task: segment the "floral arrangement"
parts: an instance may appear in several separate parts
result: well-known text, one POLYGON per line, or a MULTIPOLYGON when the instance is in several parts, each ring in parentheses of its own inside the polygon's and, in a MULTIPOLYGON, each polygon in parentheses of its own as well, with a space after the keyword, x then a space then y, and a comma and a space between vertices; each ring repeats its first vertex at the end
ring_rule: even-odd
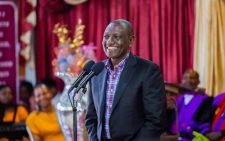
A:
POLYGON ((85 27, 80 19, 78 22, 76 26, 75 31, 73 38, 70 38, 69 35, 70 31, 68 29, 66 25, 56 24, 54 28, 53 33, 57 35, 58 39, 58 46, 54 51, 56 55, 56 57, 52 62, 52 64, 54 68, 54 72, 57 72, 66 73, 74 77, 78 76, 82 70, 82 69, 86 63, 90 60, 96 60, 95 54, 94 50, 95 50, 93 43, 89 43, 88 45, 84 45, 83 36, 83 34, 85 27))
POLYGON ((88 45, 84 45, 83 34, 85 26, 83 25, 81 20, 79 20, 76 26, 75 31, 73 38, 69 37, 70 33, 66 25, 56 24, 54 28, 53 32, 58 38, 58 45, 54 50, 56 57, 52 62, 53 68, 54 66, 54 71, 56 76, 61 78, 65 83, 65 88, 61 95, 56 107, 59 120, 62 130, 67 141, 73 141, 73 112, 71 103, 71 99, 76 101, 76 97, 80 97, 77 107, 77 121, 78 119, 77 126, 78 126, 77 131, 77 140, 87 140, 87 135, 85 131, 84 122, 84 117, 85 113, 84 111, 86 107, 87 99, 87 95, 83 95, 83 93, 76 94, 74 99, 74 93, 68 94, 68 90, 74 81, 80 73, 86 63, 90 60, 96 61, 95 54, 94 50, 95 50, 93 43, 89 43, 88 45))

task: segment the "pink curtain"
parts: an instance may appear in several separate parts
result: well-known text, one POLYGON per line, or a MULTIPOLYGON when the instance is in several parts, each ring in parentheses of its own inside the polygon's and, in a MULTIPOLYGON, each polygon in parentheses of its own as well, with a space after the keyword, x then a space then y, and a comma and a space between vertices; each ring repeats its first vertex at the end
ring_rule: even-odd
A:
POLYGON ((104 30, 107 24, 112 20, 120 18, 127 19, 133 24, 135 32, 135 41, 132 50, 133 53, 146 59, 151 60, 161 66, 165 80, 171 82, 179 82, 185 69, 192 68, 193 62, 194 17, 194 0, 90 0, 87 2, 77 6, 69 6, 62 2, 64 0, 39 0, 38 3, 37 14, 36 46, 37 79, 49 76, 53 76, 51 62, 54 57, 53 48, 57 46, 57 37, 52 33, 53 27, 57 22, 67 24, 73 32, 78 19, 81 18, 84 24, 86 25, 84 38, 86 44, 93 41, 97 48, 96 54, 99 61, 106 58, 102 49, 102 45, 101 41, 104 30), (49 1, 55 1, 52 3, 49 1))

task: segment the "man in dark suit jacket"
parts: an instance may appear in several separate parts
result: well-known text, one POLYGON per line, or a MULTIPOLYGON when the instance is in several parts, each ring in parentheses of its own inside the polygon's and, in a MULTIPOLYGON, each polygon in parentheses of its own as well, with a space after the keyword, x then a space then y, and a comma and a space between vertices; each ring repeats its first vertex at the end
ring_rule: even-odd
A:
POLYGON ((105 53, 109 59, 104 61, 105 65, 104 69, 99 75, 92 78, 90 84, 90 91, 88 95, 88 104, 86 118, 86 125, 90 141, 101 141, 99 140, 108 141, 158 141, 163 127, 163 122, 165 117, 166 103, 166 99, 164 89, 164 82, 159 67, 150 61, 142 59, 129 52, 134 38, 133 29, 131 25, 128 21, 119 19, 111 22, 107 27, 104 33, 103 42, 103 48, 105 53))

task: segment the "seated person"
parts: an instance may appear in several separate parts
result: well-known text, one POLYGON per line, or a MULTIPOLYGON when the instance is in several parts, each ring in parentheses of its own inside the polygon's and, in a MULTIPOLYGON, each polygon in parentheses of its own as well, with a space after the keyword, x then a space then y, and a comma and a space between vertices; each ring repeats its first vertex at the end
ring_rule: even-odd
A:
POLYGON ((22 140, 26 140, 26 138, 24 138, 24 134, 26 137, 26 131, 25 126, 21 124, 21 126, 15 126, 14 123, 20 123, 26 120, 27 116, 28 116, 28 112, 25 108, 25 107, 14 104, 13 104, 12 100, 13 96, 11 88, 7 85, 4 84, 0 85, 0 125, 2 130, 4 128, 5 130, 3 131, 0 131, 0 141, 7 141, 11 139, 16 139, 16 140, 20 139, 22 140), (15 130, 16 127, 19 127, 20 130, 15 130), (6 129, 6 128, 11 130, 4 131, 7 130, 6 129))
POLYGON ((212 105, 214 109, 216 109, 223 99, 225 95, 225 93, 221 93, 221 94, 215 96, 214 98, 213 105, 212 105))
POLYGON ((225 141, 225 113, 224 115, 225 111, 225 97, 224 93, 221 94, 215 97, 214 101, 213 102, 213 108, 216 108, 213 113, 214 113, 214 116, 212 120, 211 131, 212 132, 207 133, 206 136, 210 141, 225 141))
POLYGON ((33 137, 35 141, 63 141, 65 140, 60 127, 54 107, 51 102, 53 95, 52 91, 42 82, 39 82, 34 89, 34 98, 37 105, 37 110, 32 112, 28 117, 26 121, 26 123, 31 132, 33 137))
POLYGON ((20 102, 18 102, 22 105, 24 105, 29 112, 34 110, 35 109, 34 107, 33 92, 33 85, 29 82, 25 80, 24 80, 20 82, 19 91, 20 102))
POLYGON ((20 106, 13 104, 12 99, 13 97, 11 88, 7 85, 0 85, 0 106, 1 104, 0 113, 0 122, 20 122, 25 121, 28 115, 28 111, 22 106, 20 106))
POLYGON ((57 104, 61 95, 61 94, 58 89, 57 86, 56 80, 51 78, 47 78, 42 80, 41 80, 49 89, 53 95, 52 100, 51 100, 54 107, 56 107, 57 104))
POLYGON ((184 141, 191 141, 193 138, 193 131, 196 131, 202 134, 209 132, 210 128, 210 117, 207 111, 210 109, 212 100, 204 93, 204 91, 198 89, 198 84, 200 83, 199 79, 199 75, 196 71, 192 70, 188 70, 184 73, 181 86, 182 86, 187 89, 181 93, 177 100, 178 110, 178 128, 180 135, 180 136, 179 140, 184 141))

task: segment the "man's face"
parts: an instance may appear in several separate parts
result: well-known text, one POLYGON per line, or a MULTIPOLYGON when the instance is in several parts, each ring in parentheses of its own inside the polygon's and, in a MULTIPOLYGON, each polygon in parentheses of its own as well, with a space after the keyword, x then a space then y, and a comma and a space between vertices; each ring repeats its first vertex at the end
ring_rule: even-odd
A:
POLYGON ((112 23, 110 24, 109 24, 105 30, 103 37, 103 41, 102 42, 104 51, 108 58, 111 58, 117 60, 122 60, 129 51, 130 48, 132 43, 133 38, 134 37, 130 35, 125 25, 112 23))
POLYGON ((192 90, 196 89, 199 83, 199 79, 197 74, 193 71, 189 72, 188 72, 184 74, 182 81, 182 85, 187 88, 192 90))

